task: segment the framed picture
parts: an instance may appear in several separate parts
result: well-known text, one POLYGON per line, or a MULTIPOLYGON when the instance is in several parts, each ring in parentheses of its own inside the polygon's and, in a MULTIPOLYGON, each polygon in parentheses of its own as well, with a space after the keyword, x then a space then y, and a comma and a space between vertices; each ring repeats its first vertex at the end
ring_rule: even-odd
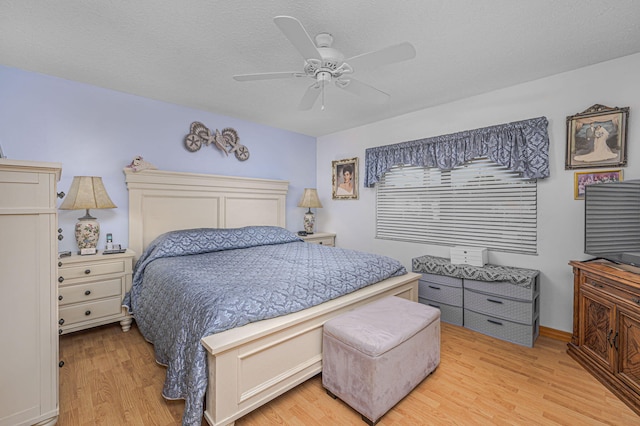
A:
POLYGON ((567 141, 565 169, 626 166, 627 160, 626 147, 627 125, 629 108, 612 108, 596 104, 583 112, 567 117, 567 141))
POLYGON ((332 199, 358 199, 358 157, 349 159, 332 161, 332 199))
POLYGON ((623 173, 621 169, 611 170, 593 172, 576 172, 574 175, 574 199, 578 200, 580 199, 584 199, 586 186, 594 184, 614 182, 618 182, 623 181, 623 173))

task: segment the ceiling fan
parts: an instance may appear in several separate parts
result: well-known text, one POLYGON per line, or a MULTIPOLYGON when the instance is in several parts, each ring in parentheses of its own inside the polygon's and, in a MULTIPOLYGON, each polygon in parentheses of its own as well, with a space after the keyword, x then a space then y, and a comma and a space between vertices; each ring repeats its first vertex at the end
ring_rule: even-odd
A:
POLYGON ((308 110, 312 108, 318 98, 322 93, 322 109, 324 109, 324 87, 332 81, 339 88, 373 102, 380 103, 387 101, 390 95, 352 77, 352 74, 359 70, 403 61, 414 58, 416 54, 415 48, 407 42, 394 45, 378 50, 362 54, 345 59, 343 54, 332 47, 333 39, 332 35, 327 33, 321 33, 316 36, 314 43, 300 21, 290 16, 276 16, 273 21, 305 59, 303 72, 274 72, 236 75, 232 78, 238 81, 248 81, 274 79, 306 77, 313 79, 313 84, 309 86, 303 96, 298 108, 302 110, 308 110))

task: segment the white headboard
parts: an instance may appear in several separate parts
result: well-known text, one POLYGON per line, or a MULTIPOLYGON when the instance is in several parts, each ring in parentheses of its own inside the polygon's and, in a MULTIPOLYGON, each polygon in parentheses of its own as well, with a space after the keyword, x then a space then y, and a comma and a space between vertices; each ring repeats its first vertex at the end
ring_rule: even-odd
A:
POLYGON ((135 251, 136 257, 140 256, 145 248, 158 236, 168 231, 203 227, 232 228, 254 225, 269 225, 285 227, 286 217, 286 196, 288 189, 288 181, 262 179, 152 170, 134 172, 129 168, 124 168, 129 196, 129 248, 135 251))

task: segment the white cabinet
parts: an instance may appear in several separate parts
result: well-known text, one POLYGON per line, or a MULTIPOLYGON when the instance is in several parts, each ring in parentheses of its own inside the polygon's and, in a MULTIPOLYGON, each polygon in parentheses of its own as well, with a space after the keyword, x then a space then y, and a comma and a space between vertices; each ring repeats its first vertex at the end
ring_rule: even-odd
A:
POLYGON ((56 423, 58 414, 58 356, 56 267, 57 246, 56 235, 57 221, 56 198, 56 184, 61 174, 61 165, 57 163, 46 163, 0 159, 0 303, 0 390, 0 426, 31 425, 52 425, 56 423))

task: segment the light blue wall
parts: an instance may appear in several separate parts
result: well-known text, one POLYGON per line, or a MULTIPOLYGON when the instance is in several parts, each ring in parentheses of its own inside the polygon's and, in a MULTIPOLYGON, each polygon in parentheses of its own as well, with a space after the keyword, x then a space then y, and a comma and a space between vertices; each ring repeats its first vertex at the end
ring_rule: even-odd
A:
MULTIPOLYGON (((128 244, 128 196, 124 180, 123 168, 138 154, 162 170, 178 171, 287 180, 290 184, 287 205, 287 229, 298 230, 301 226, 304 210, 296 206, 305 187, 316 187, 316 138, 220 115, 8 67, 0 66, 0 143, 6 156, 12 159, 61 162, 64 169, 57 190, 67 191, 74 175, 101 176, 117 209, 91 211, 101 222, 102 233, 98 247, 104 246, 106 232, 112 232, 116 243, 128 244), (200 121, 211 129, 231 127, 237 130, 241 142, 250 149, 250 158, 243 163, 233 156, 225 157, 222 152, 211 146, 205 146, 194 154, 184 149, 183 140, 192 121, 200 121)), ((59 224, 64 230, 65 239, 59 244, 59 250, 76 250, 73 228, 77 218, 85 212, 59 210, 59 224)))

